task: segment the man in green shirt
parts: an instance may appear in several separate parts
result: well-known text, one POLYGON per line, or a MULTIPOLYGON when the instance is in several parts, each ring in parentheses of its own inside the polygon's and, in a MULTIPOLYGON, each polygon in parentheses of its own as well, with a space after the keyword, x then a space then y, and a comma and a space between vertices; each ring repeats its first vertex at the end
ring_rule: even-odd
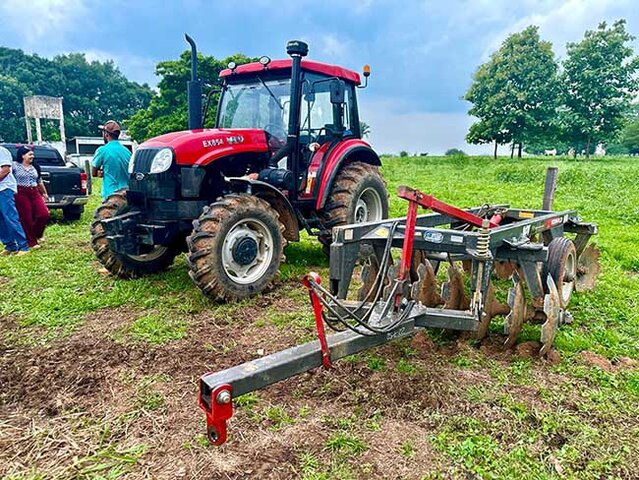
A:
POLYGON ((94 155, 92 163, 92 176, 97 177, 101 169, 103 178, 102 187, 102 197, 106 198, 113 193, 119 190, 127 188, 128 184, 128 168, 131 152, 118 141, 121 130, 120 126, 115 120, 109 120, 105 124, 98 127, 102 132, 105 144, 97 149, 94 155))

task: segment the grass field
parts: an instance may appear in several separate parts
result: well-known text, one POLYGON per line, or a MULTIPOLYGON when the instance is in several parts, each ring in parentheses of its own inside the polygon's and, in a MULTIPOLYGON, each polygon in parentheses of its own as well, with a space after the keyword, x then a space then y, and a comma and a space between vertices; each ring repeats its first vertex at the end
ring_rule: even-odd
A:
MULTIPOLYGON (((203 372, 221 369, 313 338, 312 314, 298 278, 311 269, 326 273, 327 263, 315 238, 290 245, 276 290, 237 304, 217 305, 205 299, 190 280, 182 257, 167 272, 128 282, 98 273, 88 239, 88 224, 99 199, 95 194, 81 221, 67 225, 57 217, 48 228, 43 248, 20 258, 0 257, 0 478, 8 479, 227 478, 365 479, 370 478, 570 478, 639 478, 639 165, 635 159, 600 159, 584 162, 557 159, 421 158, 385 158, 383 170, 391 195, 391 215, 403 216, 406 204, 393 196, 399 184, 411 185, 458 206, 505 203, 524 208, 540 208, 546 166, 557 165, 560 172, 555 209, 576 209, 585 220, 598 223, 603 272, 594 291, 573 296, 570 309, 575 322, 561 328, 555 344, 562 360, 552 364, 526 354, 523 348, 503 351, 500 320, 495 319, 490 340, 481 345, 437 332, 384 346, 340 362, 333 370, 312 372, 238 399, 239 408, 230 424, 230 442, 220 449, 207 446, 203 418, 196 405, 196 380, 203 372)), ((518 342, 538 340, 539 327, 526 326, 518 342)))

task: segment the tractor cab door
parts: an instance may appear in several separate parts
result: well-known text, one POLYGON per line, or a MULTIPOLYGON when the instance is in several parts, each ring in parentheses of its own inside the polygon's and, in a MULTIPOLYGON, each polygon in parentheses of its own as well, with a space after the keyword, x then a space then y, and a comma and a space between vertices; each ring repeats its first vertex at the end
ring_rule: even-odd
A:
POLYGON ((359 135, 359 129, 352 129, 354 106, 354 86, 332 77, 328 77, 316 74, 306 73, 305 78, 301 114, 300 143, 310 144, 315 142, 322 144, 327 141, 338 140, 344 136, 359 135), (343 104, 342 108, 337 109, 331 100, 335 101, 335 86, 337 82, 342 82, 344 86, 343 104))
MULTIPOLYGON (((313 152, 310 147, 314 144, 321 146, 327 143, 337 143, 346 137, 359 136, 359 122, 355 100, 354 85, 335 78, 305 71, 301 111, 300 132, 300 143, 302 164, 300 170, 304 174, 310 165, 314 150, 318 149, 317 145, 313 145, 313 152), (343 87, 342 102, 337 105, 336 85, 340 83, 343 87)), ((306 187, 302 184, 301 191, 306 187)))

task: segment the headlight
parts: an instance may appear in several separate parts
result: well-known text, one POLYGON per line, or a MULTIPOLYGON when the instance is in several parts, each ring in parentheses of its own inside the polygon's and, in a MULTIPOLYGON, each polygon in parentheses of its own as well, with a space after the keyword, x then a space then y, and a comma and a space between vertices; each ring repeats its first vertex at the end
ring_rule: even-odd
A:
POLYGON ((149 173, 161 173, 167 171, 170 167, 172 163, 173 159, 173 151, 169 148, 165 148, 157 152, 152 161, 149 173))
POLYGON ((135 159, 135 157, 137 150, 133 153, 130 158, 128 166, 128 172, 129 174, 133 173, 134 169, 135 159))

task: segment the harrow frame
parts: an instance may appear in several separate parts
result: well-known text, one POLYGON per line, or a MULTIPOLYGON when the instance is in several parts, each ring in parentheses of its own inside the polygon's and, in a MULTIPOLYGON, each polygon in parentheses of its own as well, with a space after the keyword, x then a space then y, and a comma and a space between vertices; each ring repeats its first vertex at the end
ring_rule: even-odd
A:
POLYGON ((549 243, 567 233, 575 234, 574 241, 577 258, 584 251, 590 238, 597 233, 597 225, 583 222, 572 209, 564 211, 517 209, 504 205, 489 208, 485 206, 462 210, 407 187, 400 187, 399 196, 409 201, 408 217, 335 228, 330 252, 329 289, 324 289, 317 274, 311 273, 304 278, 303 284, 308 289, 315 316, 318 340, 277 352, 222 371, 203 375, 199 382, 199 405, 206 415, 208 440, 215 445, 221 445, 227 438, 227 421, 232 415, 232 398, 251 392, 321 366, 328 368, 333 361, 394 340, 410 336, 423 328, 442 328, 475 332, 489 320, 491 315, 485 303, 490 296, 491 277, 496 262, 507 262, 515 266, 513 296, 519 291, 519 300, 508 299, 512 310, 519 310, 517 321, 522 322, 523 285, 518 283, 520 275, 530 290, 534 312, 547 321, 542 327, 542 354, 548 352, 558 326, 562 322, 565 308, 560 303, 558 291, 550 274, 542 278, 549 255, 549 243), (433 262, 470 262, 470 281, 472 297, 469 309, 440 308, 426 306, 411 299, 411 276, 415 251, 421 251, 423 258, 433 262), (379 264, 387 261, 390 248, 402 248, 402 258, 395 278, 385 290, 389 294, 387 300, 360 303, 346 300, 355 266, 365 244, 368 258, 375 257, 379 264), (354 311, 371 320, 379 328, 371 330, 361 323, 341 332, 326 336, 323 323, 331 324, 329 317, 339 318, 354 311), (438 211, 430 214, 417 215, 418 206, 438 211))

